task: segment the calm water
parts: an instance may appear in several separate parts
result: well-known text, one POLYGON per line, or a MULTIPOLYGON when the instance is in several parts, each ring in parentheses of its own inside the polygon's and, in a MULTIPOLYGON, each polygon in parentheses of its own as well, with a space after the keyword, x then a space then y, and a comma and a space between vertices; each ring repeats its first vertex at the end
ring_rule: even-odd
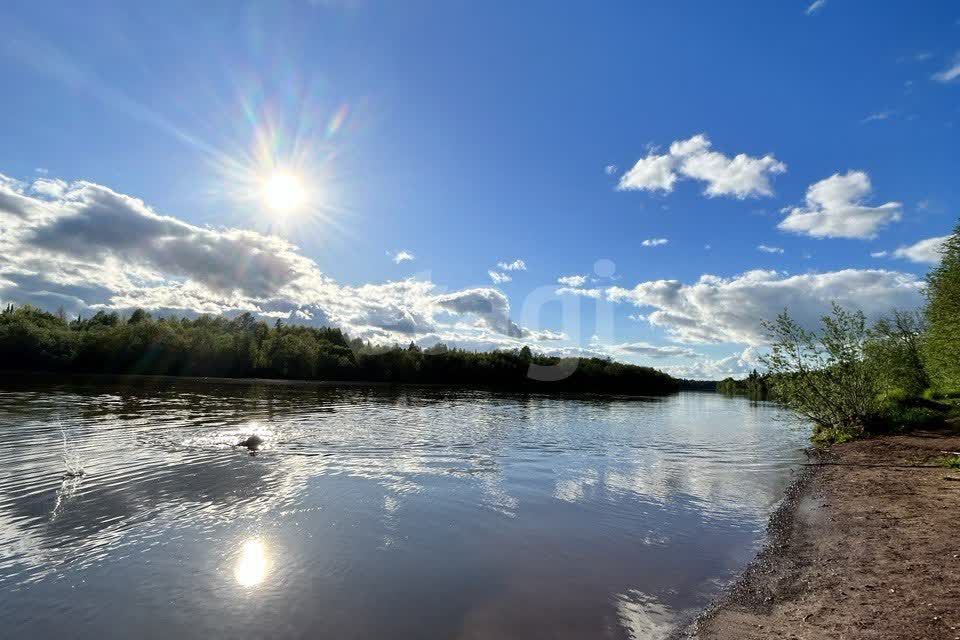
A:
POLYGON ((801 459, 806 435, 770 405, 697 392, 643 400, 515 395, 455 390, 186 383, 134 388, 105 384, 14 384, 5 380, 0 387, 0 613, 3 637, 458 638, 657 638, 707 602, 750 558, 761 542, 767 518, 801 459), (252 433, 261 434, 267 447, 254 457, 230 445, 252 433), (64 478, 64 433, 68 460, 85 466, 83 478, 64 478))

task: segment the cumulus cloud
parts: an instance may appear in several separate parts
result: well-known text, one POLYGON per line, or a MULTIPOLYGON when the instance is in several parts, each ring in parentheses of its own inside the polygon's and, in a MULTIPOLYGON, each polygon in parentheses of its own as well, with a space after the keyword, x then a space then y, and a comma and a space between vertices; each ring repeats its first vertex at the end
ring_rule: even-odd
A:
POLYGON ((864 171, 850 171, 842 175, 838 173, 809 186, 806 196, 806 206, 789 209, 787 217, 778 224, 779 229, 821 238, 854 238, 867 239, 874 238, 882 227, 900 220, 902 216, 902 203, 892 201, 874 208, 862 203, 873 190, 869 177, 864 171))
POLYGON ((622 191, 631 190, 662 191, 667 193, 672 192, 678 176, 675 170, 678 164, 676 159, 669 155, 658 155, 652 153, 637 161, 634 166, 621 177, 617 188, 622 191))
POLYGON ((557 279, 557 282, 562 285, 569 287, 581 287, 588 281, 588 277, 584 275, 571 275, 567 276, 562 276, 557 279))
POLYGON ((767 253, 774 254, 784 254, 784 249, 774 246, 763 244, 757 245, 757 250, 767 253))
POLYGON ((921 303, 924 283, 914 275, 892 271, 847 269, 839 271, 791 276, 770 270, 754 270, 728 279, 706 274, 690 285, 674 280, 662 280, 643 282, 630 289, 615 287, 607 289, 607 296, 611 301, 630 303, 642 309, 654 309, 647 315, 650 325, 662 327, 675 340, 685 343, 737 343, 760 346, 767 341, 761 321, 772 319, 786 308, 804 327, 816 328, 820 317, 828 313, 833 301, 847 307, 861 309, 873 318, 893 308, 914 308, 921 303))
POLYGON ((495 284, 499 284, 508 282, 512 281, 512 277, 508 274, 499 272, 492 270, 488 270, 488 274, 491 279, 495 284))
POLYGON ((394 263, 399 264, 406 261, 412 261, 415 259, 415 255, 408 251, 404 250, 400 250, 392 254, 387 254, 392 256, 391 257, 394 263))
POLYGON ((40 217, 46 209, 45 203, 24 194, 25 185, 18 181, 0 174, 0 215, 4 215, 19 218, 40 217))
POLYGON ((568 340, 569 338, 564 332, 557 332, 550 330, 524 330, 524 336, 539 341, 559 341, 568 340))
POLYGON ((638 190, 672 192, 677 181, 684 178, 701 181, 706 184, 704 193, 709 197, 720 196, 732 196, 739 199, 773 195, 770 176, 786 172, 787 166, 770 154, 758 158, 740 154, 732 158, 711 149, 712 144, 705 134, 698 134, 688 139, 673 142, 665 155, 651 151, 622 176, 618 185, 618 190, 638 190))
POLYGON ((473 314, 483 320, 491 329, 512 337, 523 337, 526 333, 509 319, 510 306, 506 295, 496 289, 482 288, 475 288, 435 297, 436 303, 442 308, 459 315, 473 314))
POLYGON ((199 227, 155 211, 142 201, 97 184, 40 178, 29 184, 0 175, 0 299, 63 308, 71 312, 142 307, 160 314, 229 314, 247 311, 265 317, 288 318, 345 329, 349 334, 381 343, 407 342, 435 335, 463 345, 520 346, 522 340, 559 340, 556 333, 523 330, 511 321, 509 299, 495 288, 479 288, 441 293, 433 282, 413 279, 356 286, 343 286, 319 271, 318 266, 291 243, 279 237, 240 229, 215 229, 199 227))
POLYGON ((925 239, 911 245, 901 246, 892 252, 893 257, 906 259, 918 263, 935 264, 940 262, 943 248, 949 236, 941 236, 925 239))
POLYGON ((645 247, 654 247, 663 245, 668 244, 669 240, 665 238, 649 238, 651 239, 646 239, 641 242, 641 245, 645 247))
POLYGON ((58 179, 50 179, 36 179, 31 185, 29 190, 47 198, 60 198, 66 191, 68 186, 65 181, 58 179))
POLYGON ((713 359, 713 358, 702 357, 692 362, 678 365, 669 365, 661 367, 664 371, 681 378, 704 380, 718 380, 728 377, 741 378, 747 376, 752 369, 762 368, 756 347, 748 347, 741 352, 734 353, 726 357, 713 359))
POLYGON ((53 195, 57 198, 48 209, 50 216, 39 216, 38 224, 30 225, 26 241, 31 249, 48 254, 65 255, 91 263, 117 262, 130 263, 152 270, 161 269, 171 276, 185 278, 204 285, 216 292, 261 297, 268 295, 308 272, 313 263, 297 253, 293 245, 277 237, 236 229, 218 231, 197 227, 170 217, 158 215, 138 199, 117 193, 105 187, 85 182, 78 182, 53 195))
POLYGON ((525 263, 522 259, 516 259, 509 263, 504 261, 496 263, 499 269, 506 271, 524 271, 528 268, 525 263))
POLYGON ((960 52, 954 56, 954 57, 950 65, 944 69, 932 75, 932 79, 938 82, 945 83, 950 83, 956 81, 960 76, 960 52))
POLYGON ((632 342, 609 345, 606 348, 613 352, 638 356, 644 356, 654 358, 687 357, 693 357, 698 354, 690 348, 673 345, 655 345, 645 342, 632 342))

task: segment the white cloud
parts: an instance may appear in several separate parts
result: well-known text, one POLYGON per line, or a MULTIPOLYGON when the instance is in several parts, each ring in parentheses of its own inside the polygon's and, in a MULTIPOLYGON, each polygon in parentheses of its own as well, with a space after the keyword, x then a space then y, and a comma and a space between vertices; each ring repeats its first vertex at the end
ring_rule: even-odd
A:
POLYGON ((654 247, 663 245, 668 244, 669 240, 665 238, 649 238, 651 239, 646 239, 641 242, 641 245, 645 247, 654 247))
POLYGON ((66 191, 68 186, 65 181, 57 179, 50 180, 50 179, 41 178, 34 181, 30 187, 30 191, 44 197, 52 199, 61 197, 66 191))
POLYGON ((877 207, 864 206, 863 201, 872 191, 869 175, 861 171, 849 171, 845 174, 835 174, 810 186, 806 195, 806 206, 789 209, 787 217, 778 224, 779 229, 821 238, 857 238, 866 239, 875 237, 879 229, 892 222, 899 221, 902 216, 902 203, 890 202, 877 207))
POLYGON ((588 281, 588 277, 584 275, 571 275, 567 276, 562 276, 557 279, 557 282, 562 285, 569 287, 581 287, 588 281))
POLYGON ((412 253, 405 250, 401 250, 391 255, 394 263, 399 264, 406 261, 413 261, 416 256, 412 253))
MULTIPOLYGON (((614 353, 635 356, 642 356, 660 359, 660 358, 681 357, 693 357, 698 354, 690 348, 673 345, 655 345, 645 342, 633 342, 608 345, 603 345, 604 348, 614 353)), ((593 346, 598 347, 601 345, 594 345, 593 346)))
POLYGON ((816 0, 808 6, 805 11, 806 15, 813 15, 821 10, 826 4, 828 0, 816 0))
POLYGON ((512 277, 508 274, 499 272, 492 270, 488 270, 488 274, 492 282, 496 284, 500 284, 512 281, 512 277))
POLYGON ((950 83, 960 78, 960 52, 954 56, 950 66, 932 75, 932 79, 938 82, 945 83, 950 83))
POLYGON ((785 249, 778 247, 761 244, 757 246, 757 250, 767 253, 776 254, 783 254, 785 249))
POLYGON ((603 289, 593 288, 567 287, 561 287, 556 289, 555 293, 558 295, 570 295, 586 297, 598 299, 603 295, 603 289))
POLYGON ((619 168, 615 165, 611 164, 605 166, 604 171, 607 175, 612 175, 616 173, 618 169, 619 168))
POLYGON ((416 279, 351 286, 341 285, 319 271, 317 264, 284 238, 246 230, 202 228, 154 211, 142 201, 90 182, 67 183, 42 177, 28 185, 0 174, 0 299, 88 313, 95 309, 128 309, 139 306, 159 314, 230 314, 246 311, 265 317, 294 318, 319 325, 339 327, 356 336, 380 343, 408 342, 434 336, 458 344, 516 347, 531 341, 560 339, 552 333, 523 330, 510 320, 510 303, 504 294, 490 287, 440 293, 435 283, 416 279))
POLYGON ((741 378, 747 376, 751 370, 761 368, 756 348, 748 347, 741 352, 732 354, 724 358, 714 359, 704 357, 692 362, 679 365, 668 365, 659 368, 679 378, 706 380, 718 380, 728 377, 741 378))
POLYGON ((618 186, 618 190, 639 190, 671 192, 678 177, 675 171, 677 163, 676 159, 669 155, 657 155, 652 153, 637 161, 634 166, 621 177, 618 186))
POLYGON ((888 120, 894 116, 896 112, 892 110, 882 110, 884 111, 875 112, 870 114, 861 120, 862 124, 878 121, 888 120))
POLYGON ((497 265, 499 268, 505 271, 524 271, 528 268, 525 263, 522 259, 516 259, 512 262, 498 262, 497 265))
POLYGON ((773 192, 769 180, 770 175, 786 172, 786 165, 778 161, 770 154, 761 158, 754 158, 741 154, 732 159, 715 152, 695 154, 686 159, 681 166, 681 173, 691 178, 707 182, 706 195, 711 196, 730 195, 742 200, 749 196, 772 196, 773 192))
POLYGON ((887 256, 889 252, 885 251, 876 251, 870 253, 870 256, 874 258, 882 258, 887 256))
POLYGON ((542 341, 559 341, 568 340, 569 338, 565 333, 548 330, 525 330, 525 335, 535 340, 542 341))
POLYGON ((912 245, 902 246, 898 248, 892 253, 893 257, 906 259, 918 263, 936 264, 940 262, 943 248, 949 236, 940 236, 922 240, 912 245))
POLYGON ((773 195, 769 176, 786 172, 786 165, 771 155, 756 158, 741 154, 731 158, 721 153, 711 150, 711 143, 705 134, 698 134, 688 139, 672 142, 667 154, 661 154, 651 151, 622 176, 617 190, 639 190, 671 192, 679 179, 684 178, 706 182, 705 193, 708 197, 721 196, 732 196, 739 199, 773 195))
POLYGON ((664 328, 673 339, 687 343, 731 342, 752 345, 763 345, 766 339, 761 322, 772 319, 786 308, 805 327, 815 328, 820 317, 829 312, 831 303, 835 301, 844 306, 861 309, 874 317, 895 308, 913 308, 921 303, 924 282, 914 275, 892 271, 847 269, 840 271, 789 276, 772 270, 755 270, 730 278, 704 274, 696 283, 685 284, 675 280, 644 281, 631 289, 615 287, 607 289, 607 296, 611 301, 632 303, 640 309, 653 308, 648 315, 650 324, 664 328))
POLYGON ((471 314, 480 318, 491 328, 499 332, 512 337, 522 337, 525 332, 509 319, 510 306, 506 295, 496 289, 484 288, 474 288, 435 297, 436 303, 442 308, 460 315, 471 314))

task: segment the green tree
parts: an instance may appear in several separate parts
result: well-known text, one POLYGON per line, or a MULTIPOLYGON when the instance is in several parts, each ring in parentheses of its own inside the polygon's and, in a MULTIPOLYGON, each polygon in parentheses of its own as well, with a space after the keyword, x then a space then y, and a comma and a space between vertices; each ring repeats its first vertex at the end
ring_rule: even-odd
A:
POLYGON ((892 317, 880 318, 869 330, 864 352, 870 371, 880 392, 900 398, 916 397, 921 395, 929 385, 929 379, 921 354, 922 341, 926 330, 926 322, 922 312, 894 310, 892 317))
POLYGON ((130 317, 127 321, 128 324, 135 324, 140 323, 146 321, 150 319, 150 314, 140 308, 136 308, 132 313, 130 317))
POLYGON ((385 381, 389 382, 459 384, 518 389, 612 392, 630 394, 667 393, 678 390, 679 381, 657 370, 596 359, 560 359, 537 354, 528 348, 507 351, 475 352, 451 348, 441 343, 425 351, 415 343, 403 346, 375 345, 345 335, 339 328, 310 327, 276 321, 272 327, 248 312, 235 317, 215 316, 152 318, 149 313, 136 309, 124 323, 116 312, 99 311, 87 320, 80 316, 68 324, 64 318, 32 307, 10 305, 0 313, 0 361, 5 368, 86 373, 152 374, 244 377, 253 376, 281 378, 385 381), (531 365, 558 367, 571 374, 551 382, 533 380, 527 376, 531 365))
POLYGON ((945 242, 940 263, 928 275, 926 318, 929 325, 923 345, 923 358, 934 390, 946 394, 960 394, 960 223, 945 242))

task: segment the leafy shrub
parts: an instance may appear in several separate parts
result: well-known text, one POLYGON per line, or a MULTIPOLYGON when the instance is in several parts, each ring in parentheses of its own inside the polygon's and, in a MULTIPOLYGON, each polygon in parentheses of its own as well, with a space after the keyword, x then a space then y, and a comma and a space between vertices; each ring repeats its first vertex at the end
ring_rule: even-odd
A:
POLYGON ((820 433, 834 441, 858 437, 876 422, 878 410, 876 381, 864 356, 864 345, 868 338, 865 315, 861 312, 849 312, 834 304, 831 315, 821 318, 821 331, 817 333, 805 330, 784 311, 774 322, 765 324, 771 339, 771 352, 762 359, 769 371, 773 393, 780 402, 811 421, 815 427, 815 438, 820 433))
POLYGON ((820 332, 816 333, 804 330, 785 312, 767 326, 771 336, 771 353, 763 359, 770 371, 768 378, 775 398, 814 423, 813 441, 820 443, 838 443, 868 434, 926 427, 944 420, 946 406, 921 399, 928 380, 921 355, 921 345, 924 328, 923 318, 917 313, 895 312, 892 318, 883 318, 868 330, 863 312, 847 312, 835 304, 831 314, 822 319, 820 332))

